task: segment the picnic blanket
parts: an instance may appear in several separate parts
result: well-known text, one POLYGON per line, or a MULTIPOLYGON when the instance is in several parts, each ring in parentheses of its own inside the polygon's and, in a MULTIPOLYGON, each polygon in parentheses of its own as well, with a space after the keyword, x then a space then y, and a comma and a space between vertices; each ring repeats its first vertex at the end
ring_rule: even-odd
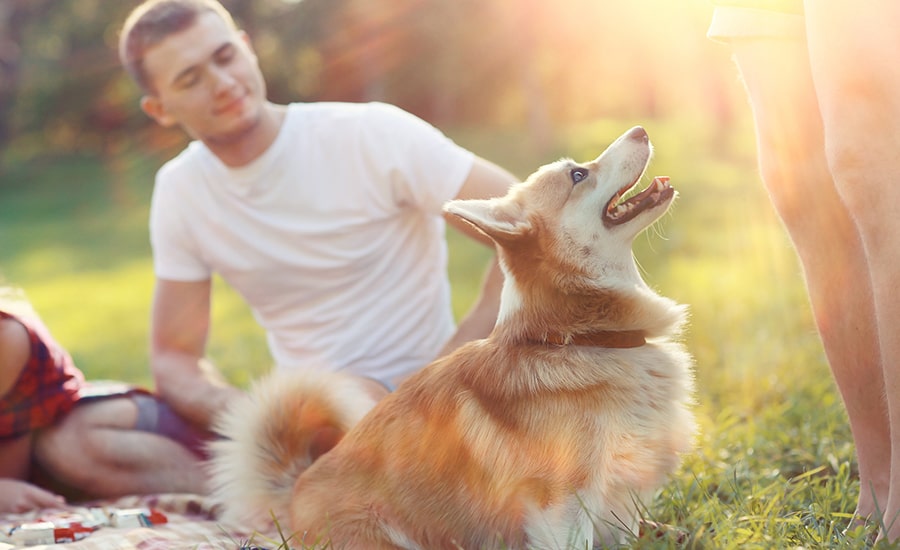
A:
POLYGON ((116 499, 74 504, 61 509, 32 511, 25 514, 0 514, 0 550, 19 548, 54 550, 164 550, 192 549, 201 550, 226 549, 263 549, 272 550, 289 548, 273 524, 270 532, 262 533, 237 525, 227 525, 218 520, 221 507, 205 496, 187 494, 160 494, 144 496, 133 496, 116 499), (97 516, 102 513, 106 517, 129 517, 129 522, 122 521, 101 525, 91 532, 78 534, 80 541, 22 546, 22 532, 14 539, 17 525, 30 524, 32 529, 36 523, 47 518, 57 524, 65 524, 65 517, 97 516), (140 510, 150 513, 139 522, 130 517, 140 510))

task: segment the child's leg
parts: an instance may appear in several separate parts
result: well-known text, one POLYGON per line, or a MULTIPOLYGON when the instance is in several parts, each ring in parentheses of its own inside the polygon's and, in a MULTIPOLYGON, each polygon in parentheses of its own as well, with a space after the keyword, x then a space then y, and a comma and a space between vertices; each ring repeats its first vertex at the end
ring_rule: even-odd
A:
POLYGON ((181 492, 206 493, 207 477, 199 457, 182 444, 168 437, 150 432, 134 429, 138 419, 138 408, 132 397, 124 396, 93 401, 79 405, 60 423, 39 433, 35 441, 35 458, 47 473, 63 483, 86 492, 95 497, 111 497, 129 494, 144 494, 158 492, 181 492))

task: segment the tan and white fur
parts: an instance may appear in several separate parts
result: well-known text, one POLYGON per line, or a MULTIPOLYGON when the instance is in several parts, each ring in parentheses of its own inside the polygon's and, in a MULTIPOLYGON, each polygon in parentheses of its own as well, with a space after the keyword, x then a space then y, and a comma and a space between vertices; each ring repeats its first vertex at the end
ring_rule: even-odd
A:
POLYGON ((624 202, 620 197, 640 181, 652 152, 645 130, 635 127, 618 139, 598 158, 582 165, 565 159, 544 167, 500 199, 449 202, 445 210, 468 221, 495 241, 506 278, 496 327, 487 339, 472 342, 426 367, 377 404, 345 376, 308 373, 274 374, 260 384, 220 422, 227 439, 215 444, 213 466, 228 519, 257 520, 274 515, 294 542, 331 548, 376 549, 590 548, 596 544, 620 542, 636 529, 640 511, 679 463, 679 454, 689 450, 693 435, 691 359, 681 345, 671 340, 684 320, 684 308, 652 291, 640 276, 632 254, 632 239, 664 214, 676 195, 665 178, 655 178, 646 190, 624 202), (313 441, 345 433, 334 448, 317 458, 313 441))

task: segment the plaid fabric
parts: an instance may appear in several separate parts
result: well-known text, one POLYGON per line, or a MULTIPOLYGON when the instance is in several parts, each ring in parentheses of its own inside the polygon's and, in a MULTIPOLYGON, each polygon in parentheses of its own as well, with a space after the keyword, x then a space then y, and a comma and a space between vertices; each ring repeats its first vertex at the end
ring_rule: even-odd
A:
MULTIPOLYGON (((64 511, 76 514, 87 506, 100 507, 106 510, 142 508, 158 510, 166 516, 167 522, 149 527, 118 528, 102 527, 79 541, 56 545, 40 545, 27 547, 36 550, 170 550, 193 549, 200 550, 254 548, 272 550, 297 546, 296 542, 286 544, 273 525, 269 533, 260 533, 241 526, 225 524, 217 520, 220 509, 211 499, 199 495, 179 494, 162 494, 158 495, 124 497, 119 499, 99 501, 67 507, 64 511)), ((0 515, 0 529, 7 533, 12 526, 40 520, 60 511, 36 511, 23 514, 0 515)), ((3 543, 0 533, 0 550, 11 550, 14 546, 3 543)))
POLYGON ((27 363, 15 384, 0 400, 0 438, 15 437, 52 424, 72 409, 78 398, 78 393, 84 382, 83 374, 77 369, 68 353, 52 337, 42 322, 38 318, 19 317, 0 311, 0 318, 17 320, 26 328, 31 344, 31 352, 27 363))

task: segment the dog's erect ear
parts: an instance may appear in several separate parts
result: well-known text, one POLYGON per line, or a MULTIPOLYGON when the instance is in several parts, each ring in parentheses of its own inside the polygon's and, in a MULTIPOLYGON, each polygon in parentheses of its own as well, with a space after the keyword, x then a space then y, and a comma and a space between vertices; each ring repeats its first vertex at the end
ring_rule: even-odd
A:
POLYGON ((459 200, 450 201, 444 205, 445 212, 455 215, 465 220, 498 243, 523 235, 530 230, 530 223, 517 203, 501 198, 491 199, 459 200))

